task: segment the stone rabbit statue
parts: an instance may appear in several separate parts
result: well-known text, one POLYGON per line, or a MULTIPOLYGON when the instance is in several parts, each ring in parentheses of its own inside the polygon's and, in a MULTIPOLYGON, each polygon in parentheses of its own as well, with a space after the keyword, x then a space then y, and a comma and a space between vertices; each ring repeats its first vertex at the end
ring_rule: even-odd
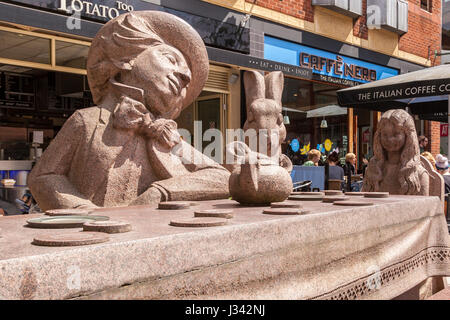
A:
POLYGON ((256 138, 252 144, 251 140, 246 142, 253 151, 257 151, 275 159, 277 157, 279 164, 291 172, 292 164, 288 157, 281 153, 281 143, 286 139, 286 129, 283 122, 282 109, 282 103, 281 103, 284 81, 283 73, 279 71, 269 73, 265 77, 256 71, 246 71, 244 74, 244 83, 246 96, 247 118, 243 130, 250 134, 248 130, 255 129, 256 138), (267 139, 267 144, 261 143, 265 139, 267 139))
POLYGON ((294 187, 289 173, 292 169, 292 164, 288 157, 281 154, 281 144, 286 137, 286 129, 283 122, 281 101, 283 88, 283 74, 279 72, 273 72, 265 76, 255 71, 246 71, 244 75, 247 111, 247 119, 244 125, 245 136, 247 145, 242 142, 234 142, 227 145, 227 156, 232 155, 236 164, 229 179, 229 187, 232 198, 242 204, 257 205, 263 205, 283 201, 288 197, 294 187))

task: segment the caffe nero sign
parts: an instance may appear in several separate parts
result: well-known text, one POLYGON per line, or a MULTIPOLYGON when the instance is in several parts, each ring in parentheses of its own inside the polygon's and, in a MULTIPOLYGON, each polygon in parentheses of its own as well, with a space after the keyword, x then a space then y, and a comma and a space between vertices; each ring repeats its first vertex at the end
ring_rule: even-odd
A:
POLYGON ((264 39, 264 58, 267 59, 312 70, 313 79, 349 86, 353 86, 378 80, 398 75, 398 70, 352 58, 335 54, 324 50, 317 49, 281 39, 265 36, 264 39))

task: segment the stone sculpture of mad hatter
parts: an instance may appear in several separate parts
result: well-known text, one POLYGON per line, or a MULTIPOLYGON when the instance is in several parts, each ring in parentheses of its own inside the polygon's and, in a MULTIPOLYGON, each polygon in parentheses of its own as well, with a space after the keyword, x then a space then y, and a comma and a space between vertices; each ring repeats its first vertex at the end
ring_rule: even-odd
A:
POLYGON ((122 15, 105 24, 93 40, 87 60, 88 80, 96 106, 76 111, 67 121, 40 159, 29 176, 29 187, 42 210, 57 208, 84 208, 146 204, 155 204, 162 201, 183 200, 205 200, 225 198, 229 195, 228 185, 229 175, 228 171, 196 150, 180 138, 174 118, 199 95, 207 78, 209 64, 206 49, 201 38, 192 27, 179 18, 163 12, 151 11, 138 11, 122 15), (192 161, 187 163, 172 155, 174 148, 185 155, 190 153, 192 161))

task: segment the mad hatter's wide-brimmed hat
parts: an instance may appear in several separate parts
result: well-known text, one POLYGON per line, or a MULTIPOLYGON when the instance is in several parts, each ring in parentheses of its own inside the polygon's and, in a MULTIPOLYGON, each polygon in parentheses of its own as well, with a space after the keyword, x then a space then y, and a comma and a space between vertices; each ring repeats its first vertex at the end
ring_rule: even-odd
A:
POLYGON ((209 67, 208 55, 204 44, 198 33, 187 23, 181 19, 171 14, 158 11, 134 11, 119 16, 106 23, 97 34, 92 42, 88 56, 87 63, 88 80, 95 104, 99 104, 106 94, 109 80, 121 70, 131 70, 134 58, 151 46, 162 42, 178 49, 184 56, 191 70, 191 81, 188 86, 182 108, 186 107, 193 102, 200 93, 207 79, 209 67))

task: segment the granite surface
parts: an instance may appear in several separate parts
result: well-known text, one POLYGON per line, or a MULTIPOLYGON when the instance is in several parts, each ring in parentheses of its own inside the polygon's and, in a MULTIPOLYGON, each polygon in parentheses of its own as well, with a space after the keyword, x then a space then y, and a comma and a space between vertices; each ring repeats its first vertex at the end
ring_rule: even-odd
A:
POLYGON ((69 233, 79 229, 52 230, 26 228, 26 220, 40 215, 0 217, 0 299, 63 299, 80 298, 103 299, 108 298, 131 299, 198 299, 213 298, 232 299, 392 299, 431 276, 450 276, 450 244, 443 213, 439 212, 440 202, 437 197, 405 196, 393 196, 380 199, 369 199, 376 205, 365 207, 342 207, 320 202, 302 202, 303 207, 311 213, 295 216, 281 216, 262 214, 263 207, 243 207, 231 200, 204 201, 185 210, 161 210, 148 206, 109 209, 105 208, 94 213, 133 224, 131 232, 110 235, 110 242, 78 247, 41 247, 30 244, 35 236, 56 233, 69 233), (226 226, 203 228, 188 228, 169 226, 170 221, 176 218, 189 218, 194 216, 194 211, 205 209, 233 209, 234 216, 226 226), (373 291, 367 288, 374 266, 380 270, 381 287, 373 291))

